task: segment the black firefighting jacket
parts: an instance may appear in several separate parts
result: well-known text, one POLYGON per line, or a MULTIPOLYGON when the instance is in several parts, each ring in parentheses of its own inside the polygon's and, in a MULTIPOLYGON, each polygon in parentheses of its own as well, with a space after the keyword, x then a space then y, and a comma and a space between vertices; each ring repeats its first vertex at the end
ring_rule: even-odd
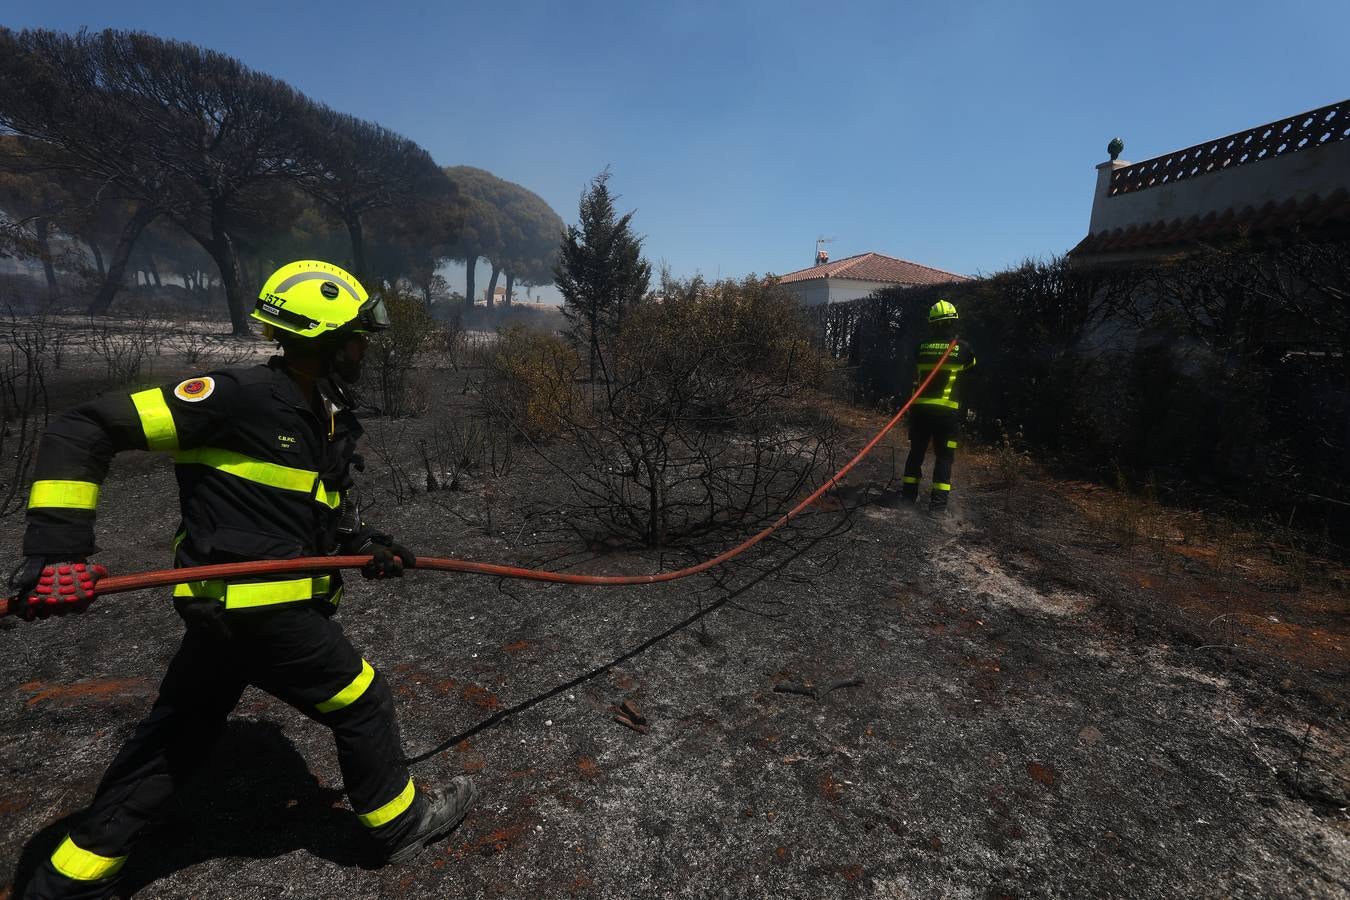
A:
MULTIPOLYGON (((915 402, 915 407, 935 412, 946 412, 955 415, 961 407, 961 392, 962 374, 975 366, 976 360, 973 348, 967 340, 959 339, 937 376, 931 381, 915 402)), ((913 389, 917 388, 937 364, 950 340, 929 339, 919 344, 916 351, 916 367, 913 389)))
MULTIPOLYGON (((132 449, 170 452, 174 456, 182 520, 175 539, 175 565, 183 566, 321 555, 349 546, 362 533, 354 502, 351 468, 360 463, 354 448, 362 430, 346 393, 330 383, 320 388, 326 413, 315 411, 275 357, 264 366, 216 371, 169 385, 128 394, 110 394, 67 411, 50 424, 39 447, 28 508, 23 553, 55 559, 78 559, 96 551, 93 530, 99 489, 115 452, 132 449)), ((336 605, 342 587, 335 571, 318 577, 287 574, 268 580, 252 578, 244 582, 193 582, 175 587, 175 598, 212 598, 231 610, 318 599, 336 605)))

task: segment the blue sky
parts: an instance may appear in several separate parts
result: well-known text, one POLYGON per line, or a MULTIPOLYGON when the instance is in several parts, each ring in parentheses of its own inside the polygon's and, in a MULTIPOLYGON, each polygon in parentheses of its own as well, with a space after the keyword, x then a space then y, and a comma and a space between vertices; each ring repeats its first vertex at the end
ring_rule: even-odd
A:
POLYGON ((343 111, 380 122, 422 143, 441 164, 479 166, 536 191, 570 222, 587 180, 609 165, 622 210, 632 209, 649 258, 683 276, 786 272, 809 265, 817 236, 833 237, 832 258, 873 250, 962 273, 985 273, 1070 249, 1086 232, 1095 172, 1112 135, 1125 138, 1125 159, 1140 160, 1350 96, 1350 3, 1069 2, 837 3, 396 2, 41 2, 5 0, 0 22, 10 27, 140 29, 225 51, 343 111))

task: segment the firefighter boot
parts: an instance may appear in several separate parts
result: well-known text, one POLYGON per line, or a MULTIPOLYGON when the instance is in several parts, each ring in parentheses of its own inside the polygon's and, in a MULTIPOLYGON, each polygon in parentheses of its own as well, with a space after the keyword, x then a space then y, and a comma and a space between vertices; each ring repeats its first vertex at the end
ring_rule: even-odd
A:
POLYGON ((900 500, 902 504, 910 506, 916 505, 918 500, 919 486, 919 478, 910 476, 905 476, 900 493, 900 500))
POLYGON ((930 501, 928 509, 928 516, 935 518, 941 518, 946 516, 948 512, 948 507, 949 491, 934 489, 930 496, 930 501))
POLYGON ((462 821, 476 798, 476 790, 471 779, 465 776, 455 776, 443 790, 428 790, 421 795, 424 803, 419 820, 402 840, 388 851, 387 862, 393 864, 403 863, 412 859, 428 846, 445 837, 462 821))

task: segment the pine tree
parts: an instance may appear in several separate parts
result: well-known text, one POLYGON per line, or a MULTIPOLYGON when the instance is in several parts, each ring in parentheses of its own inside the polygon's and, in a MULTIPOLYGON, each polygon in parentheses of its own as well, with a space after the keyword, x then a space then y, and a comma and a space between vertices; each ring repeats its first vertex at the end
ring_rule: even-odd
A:
POLYGON ((555 281, 563 297, 563 313, 569 325, 567 335, 578 345, 588 347, 591 381, 595 380, 598 367, 603 365, 603 338, 618 332, 626 308, 642 299, 649 289, 652 266, 640 256, 643 238, 634 234, 631 228, 632 212, 616 218, 614 199, 607 186, 610 174, 607 169, 592 180, 579 201, 579 225, 569 225, 564 233, 558 260, 554 267, 555 281))

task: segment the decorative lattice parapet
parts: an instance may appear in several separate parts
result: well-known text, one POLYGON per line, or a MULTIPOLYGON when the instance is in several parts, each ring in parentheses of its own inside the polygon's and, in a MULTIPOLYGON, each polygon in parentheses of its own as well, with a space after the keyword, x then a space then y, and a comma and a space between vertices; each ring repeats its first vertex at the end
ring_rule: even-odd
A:
POLYGON ((1111 173, 1108 196, 1118 196, 1168 184, 1210 173, 1303 151, 1350 138, 1350 98, 1304 113, 1117 169, 1111 173))

